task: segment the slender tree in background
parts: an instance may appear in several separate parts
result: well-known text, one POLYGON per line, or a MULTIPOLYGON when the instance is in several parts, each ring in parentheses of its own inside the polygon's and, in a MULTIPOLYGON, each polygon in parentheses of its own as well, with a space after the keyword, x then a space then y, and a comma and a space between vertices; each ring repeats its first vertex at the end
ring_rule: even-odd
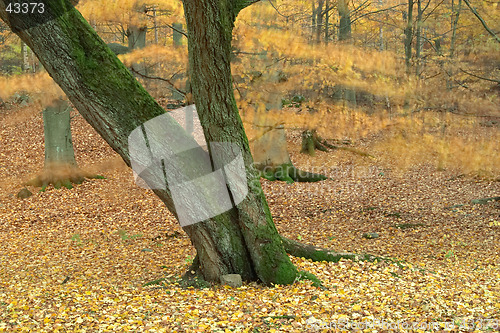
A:
POLYGON ((404 40, 405 58, 405 62, 407 73, 409 73, 411 68, 412 49, 413 31, 413 14, 414 0, 408 0, 407 12, 402 15, 406 22, 406 26, 404 30, 404 34, 405 36, 404 40))
POLYGON ((455 55, 455 51, 457 35, 457 29, 460 15, 461 11, 462 0, 458 0, 458 5, 456 5, 454 0, 452 0, 451 5, 451 9, 452 13, 451 18, 451 27, 452 33, 450 43, 450 50, 449 55, 450 59, 453 59, 455 55))
POLYGON ((339 0, 337 4, 339 17, 339 40, 342 41, 347 40, 351 38, 351 24, 350 11, 348 5, 348 0, 339 0))
POLYGON ((21 71, 24 72, 25 72, 29 71, 30 67, 29 61, 28 58, 28 49, 25 43, 21 41, 21 55, 22 59, 21 66, 21 71))

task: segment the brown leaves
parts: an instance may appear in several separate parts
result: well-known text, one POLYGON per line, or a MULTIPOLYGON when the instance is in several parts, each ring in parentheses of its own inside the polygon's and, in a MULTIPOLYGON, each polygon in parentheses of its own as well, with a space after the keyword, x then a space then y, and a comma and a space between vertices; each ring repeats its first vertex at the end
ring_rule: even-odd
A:
POLYGON ((277 227, 285 236, 334 250, 389 256, 407 262, 362 262, 316 263, 299 258, 292 258, 298 269, 313 273, 322 280, 326 290, 313 287, 310 281, 299 281, 289 286, 264 287, 250 282, 237 289, 216 286, 209 289, 184 289, 175 283, 188 267, 195 254, 187 237, 172 216, 155 196, 134 184, 131 173, 87 124, 79 117, 74 118, 73 135, 78 163, 81 167, 106 176, 107 180, 89 180, 69 190, 48 188, 43 194, 30 187, 34 195, 24 200, 15 198, 23 179, 43 167, 42 116, 1 125, 0 168, 0 179, 11 178, 0 191, 0 331, 28 330, 42 332, 84 330, 88 332, 109 331, 205 332, 243 331, 296 332, 311 331, 313 323, 320 325, 347 320, 352 323, 376 319, 388 322, 404 321, 462 321, 466 319, 497 318, 500 307, 498 300, 500 289, 498 229, 498 209, 496 201, 474 206, 470 200, 497 195, 499 182, 477 181, 419 166, 401 176, 394 174, 395 166, 380 167, 376 161, 365 162, 361 157, 340 152, 319 152, 313 160, 300 155, 300 132, 290 134, 289 149, 294 163, 302 169, 319 168, 332 179, 312 184, 262 181, 277 227), (362 234, 374 231, 381 236, 376 239, 364 239, 362 234), (144 283, 160 279, 161 283, 143 287, 144 283))

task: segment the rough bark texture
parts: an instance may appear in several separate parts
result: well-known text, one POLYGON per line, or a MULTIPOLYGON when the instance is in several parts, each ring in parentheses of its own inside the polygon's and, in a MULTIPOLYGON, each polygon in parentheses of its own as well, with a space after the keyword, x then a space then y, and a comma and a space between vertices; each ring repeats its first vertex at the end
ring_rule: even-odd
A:
MULTIPOLYGON (((207 0, 202 1, 186 0, 184 4, 189 38, 189 55, 193 92, 201 122, 208 142, 229 142, 237 144, 243 154, 249 187, 249 194, 236 208, 203 222, 184 227, 197 251, 198 268, 205 279, 219 283, 221 275, 235 273, 241 275, 244 280, 259 280, 266 284, 288 284, 295 280, 298 272, 286 254, 270 214, 256 171, 252 166, 252 159, 232 91, 229 61, 233 22, 238 12, 253 1, 207 0)), ((130 166, 128 136, 137 127, 156 116, 163 115, 164 111, 136 80, 77 11, 68 2, 62 0, 46 2, 47 11, 51 11, 54 18, 45 24, 35 26, 30 29, 13 29, 37 55, 49 73, 60 86, 81 114, 122 158, 130 166)), ((173 119, 164 118, 172 135, 181 140, 193 140, 173 119)), ((176 211, 168 189, 154 191, 175 215, 176 211)), ((0 1, 0 17, 13 27, 5 8, 5 1, 0 1)))
POLYGON ((243 240, 257 275, 263 282, 292 283, 297 274, 296 268, 291 263, 283 248, 281 241, 271 217, 269 209, 260 185, 258 173, 253 166, 253 159, 250 152, 249 145, 237 108, 233 93, 230 64, 232 31, 235 19, 238 13, 248 2, 229 0, 208 0, 202 1, 184 0, 184 6, 188 35, 189 65, 191 85, 200 120, 207 142, 225 142, 234 144, 241 150, 246 168, 246 176, 250 189, 248 195, 237 207, 233 220, 238 226, 243 236, 243 240))

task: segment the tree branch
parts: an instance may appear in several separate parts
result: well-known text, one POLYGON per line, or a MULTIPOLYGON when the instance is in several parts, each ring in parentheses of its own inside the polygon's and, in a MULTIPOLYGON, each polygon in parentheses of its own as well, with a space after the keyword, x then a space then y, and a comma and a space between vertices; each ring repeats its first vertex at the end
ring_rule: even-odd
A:
POLYGON ((187 38, 188 37, 186 33, 172 26, 173 25, 166 24, 166 26, 179 33, 183 35, 187 38))
POLYGON ((478 13, 474 7, 473 7, 469 1, 470 0, 463 0, 472 12, 480 21, 485 29, 490 35, 494 37, 496 41, 500 43, 500 38, 489 28, 484 20, 478 13))
POLYGON ((390 10, 394 8, 399 7, 406 4, 399 4, 390 7, 378 10, 377 10, 363 14, 357 17, 352 19, 351 24, 360 19, 366 16, 382 12, 390 10))
POLYGON ((471 73, 466 71, 461 68, 459 68, 462 72, 468 75, 484 80, 492 82, 499 84, 500 84, 500 80, 497 80, 484 77, 471 73))
POLYGON ((277 6, 275 6, 271 0, 268 0, 268 1, 278 14, 283 17, 287 19, 290 17, 283 14, 278 10, 277 6))
POLYGON ((183 91, 175 87, 175 85, 168 79, 160 77, 154 76, 149 76, 141 73, 135 69, 134 68, 130 68, 131 71, 136 74, 144 78, 151 79, 160 80, 166 82, 173 87, 168 89, 175 91, 183 95, 184 96, 186 96, 186 92, 183 91))

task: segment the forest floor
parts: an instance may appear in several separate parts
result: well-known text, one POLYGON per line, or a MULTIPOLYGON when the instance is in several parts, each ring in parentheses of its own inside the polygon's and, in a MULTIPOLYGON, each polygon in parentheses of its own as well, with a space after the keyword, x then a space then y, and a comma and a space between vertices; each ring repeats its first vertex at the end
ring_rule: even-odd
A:
MULTIPOLYGON (((49 188, 44 192, 29 186, 34 195, 24 200, 15 197, 24 182, 35 176, 44 167, 43 124, 39 109, 27 107, 22 109, 0 110, 0 331, 73 332, 135 331, 140 332, 304 332, 363 328, 365 332, 421 331, 500 331, 500 201, 490 201, 484 204, 473 204, 471 200, 500 195, 500 181, 459 177, 456 172, 421 165, 399 173, 396 167, 341 150, 317 153, 314 159, 300 154, 300 134, 289 132, 289 148, 293 162, 301 169, 322 168, 331 179, 313 184, 262 181, 277 228, 287 237, 334 250, 373 254, 392 258, 400 264, 382 261, 373 263, 344 260, 338 263, 316 263, 300 258, 291 258, 298 268, 315 274, 323 283, 325 289, 315 287, 307 280, 292 285, 267 287, 251 282, 238 289, 220 286, 204 289, 182 288, 173 281, 183 274, 195 254, 188 238, 160 200, 149 191, 137 186, 129 169, 81 117, 73 118, 73 140, 80 167, 107 177, 86 181, 70 190, 49 188), (366 232, 378 233, 375 239, 362 238, 366 232), (163 283, 144 286, 147 282, 166 278, 163 283)), ((373 143, 369 140, 354 147, 368 151, 373 143)))

